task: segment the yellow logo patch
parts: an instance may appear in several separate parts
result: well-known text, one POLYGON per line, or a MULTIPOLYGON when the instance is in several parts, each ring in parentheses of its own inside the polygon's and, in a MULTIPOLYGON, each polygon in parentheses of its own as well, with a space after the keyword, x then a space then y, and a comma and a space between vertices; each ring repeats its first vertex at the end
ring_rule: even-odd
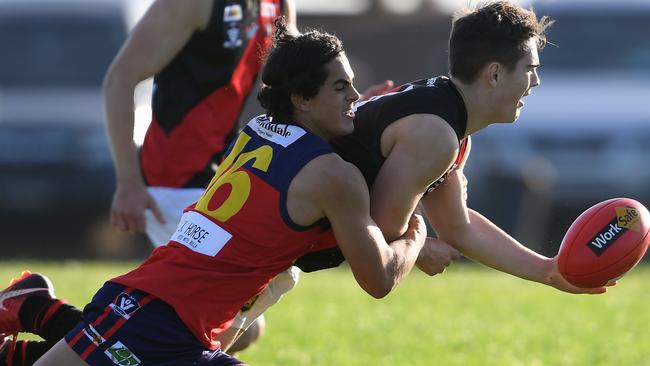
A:
POLYGON ((618 227, 630 229, 639 232, 640 230, 640 217, 639 213, 636 209, 628 207, 616 207, 616 212, 618 227))

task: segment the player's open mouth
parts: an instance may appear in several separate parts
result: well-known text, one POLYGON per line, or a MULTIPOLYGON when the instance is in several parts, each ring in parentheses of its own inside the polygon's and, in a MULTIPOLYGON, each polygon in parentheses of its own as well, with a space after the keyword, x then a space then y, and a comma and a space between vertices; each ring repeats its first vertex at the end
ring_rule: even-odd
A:
POLYGON ((524 106, 525 105, 525 101, 524 103, 523 99, 531 94, 531 90, 530 89, 523 95, 522 96, 520 100, 519 100, 517 104, 517 108, 520 108, 524 106))
POLYGON ((347 117, 352 118, 356 117, 355 116, 355 114, 351 109, 344 112, 344 113, 347 117))

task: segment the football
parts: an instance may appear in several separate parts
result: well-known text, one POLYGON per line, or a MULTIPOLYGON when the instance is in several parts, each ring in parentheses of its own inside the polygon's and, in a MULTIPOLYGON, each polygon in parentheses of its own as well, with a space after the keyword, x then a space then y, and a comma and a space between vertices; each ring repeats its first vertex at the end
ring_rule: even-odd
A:
POLYGON ((650 242, 650 212, 640 203, 630 198, 614 198, 599 203, 586 210, 574 221, 565 234, 560 247, 558 255, 559 270, 568 282, 578 287, 591 288, 605 285, 609 282, 618 279, 638 263, 643 256, 650 242))

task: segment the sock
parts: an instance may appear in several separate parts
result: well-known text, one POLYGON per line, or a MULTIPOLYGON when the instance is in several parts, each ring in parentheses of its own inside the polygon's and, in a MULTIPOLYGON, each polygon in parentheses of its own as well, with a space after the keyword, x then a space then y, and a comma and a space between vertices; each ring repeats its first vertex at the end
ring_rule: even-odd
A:
POLYGON ((44 339, 55 343, 64 337, 81 319, 82 312, 74 306, 67 304, 60 300, 41 296, 33 296, 25 300, 19 311, 19 318, 24 331, 33 333, 39 335, 44 339))
POLYGON ((31 366, 57 342, 41 341, 28 341, 22 340, 16 342, 14 348, 10 350, 4 355, 5 359, 0 361, 0 363, 4 361, 4 365, 11 366, 31 366))

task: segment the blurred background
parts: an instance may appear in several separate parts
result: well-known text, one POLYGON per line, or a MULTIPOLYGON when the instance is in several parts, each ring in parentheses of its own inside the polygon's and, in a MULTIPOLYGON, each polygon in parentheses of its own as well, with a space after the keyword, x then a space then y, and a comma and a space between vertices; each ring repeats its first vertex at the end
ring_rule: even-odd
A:
MULTIPOLYGON (((583 210, 604 199, 623 195, 650 205, 650 0, 543 0, 531 2, 539 15, 549 15, 558 22, 547 32, 550 44, 541 52, 541 86, 534 90, 515 125, 494 125, 476 134, 466 173, 469 180, 469 204, 534 250, 553 256, 566 229, 583 210)), ((3 258, 137 258, 146 256, 152 249, 144 237, 122 234, 110 226, 107 215, 114 186, 113 170, 103 122, 101 84, 104 73, 135 22, 150 4, 150 0, 0 0, 0 225, 3 235, 1 242, 3 258)), ((299 28, 313 27, 335 33, 343 40, 355 72, 359 90, 385 79, 393 79, 397 84, 447 73, 447 40, 453 12, 468 2, 464 0, 297 0, 299 28)), ((141 142, 151 115, 149 108, 151 81, 142 83, 136 94, 136 141, 141 142)), ((251 96, 242 115, 242 123, 262 111, 251 96)))

